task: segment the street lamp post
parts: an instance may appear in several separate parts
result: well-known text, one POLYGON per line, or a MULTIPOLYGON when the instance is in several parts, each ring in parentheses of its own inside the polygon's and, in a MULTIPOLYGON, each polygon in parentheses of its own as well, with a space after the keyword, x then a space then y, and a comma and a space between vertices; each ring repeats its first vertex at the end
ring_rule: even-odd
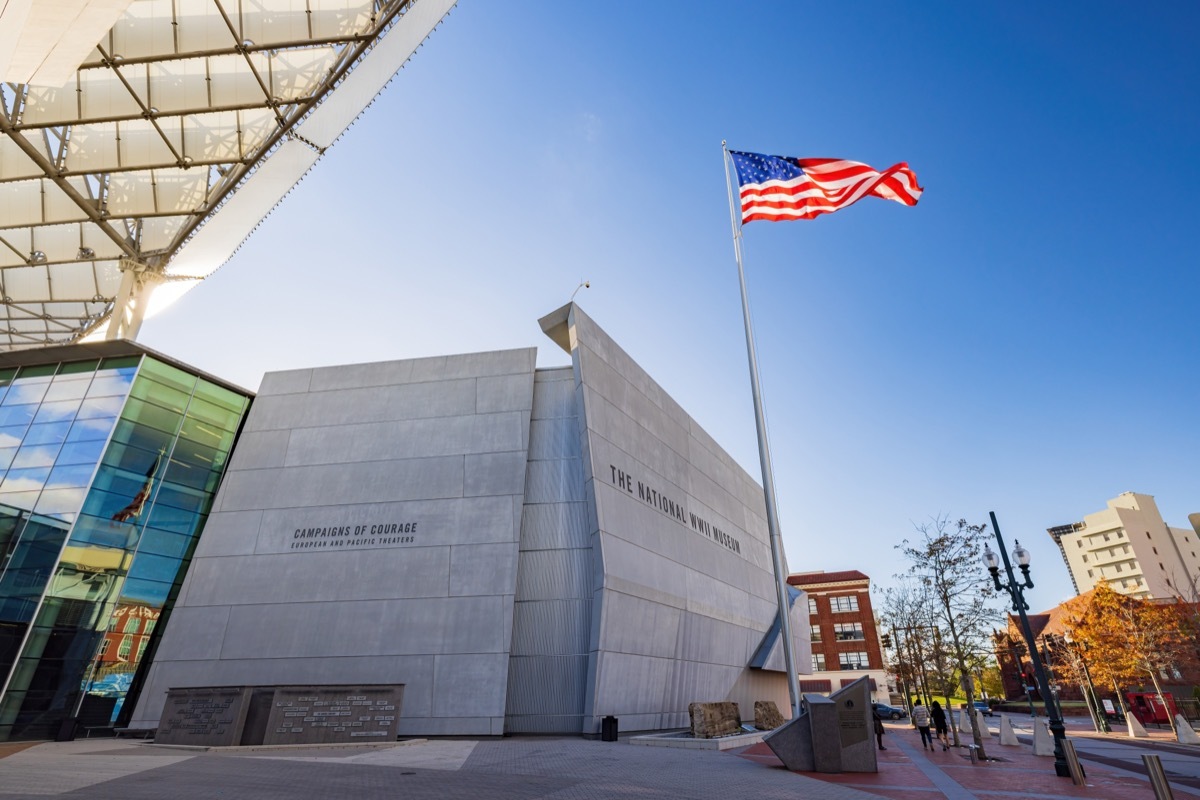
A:
POLYGON ((1000 552, 999 557, 985 545, 984 561, 991 575, 997 591, 1007 591, 1013 602, 1013 609, 1018 613, 1022 631, 1048 717, 1050 730, 1054 738, 1055 768, 1056 774, 1061 777, 1071 777, 1070 771, 1066 761, 1063 743, 1065 739, 1065 728, 1054 696, 1051 692, 1026 612, 1029 607, 1023 596, 1023 589, 1034 587, 1030 574, 1030 554, 1016 542, 1012 556, 1017 562, 1023 576, 1023 582, 1017 582, 994 512, 989 512, 992 526, 1000 552), (1002 584, 999 575, 999 566, 1001 556, 1008 581, 1002 584))

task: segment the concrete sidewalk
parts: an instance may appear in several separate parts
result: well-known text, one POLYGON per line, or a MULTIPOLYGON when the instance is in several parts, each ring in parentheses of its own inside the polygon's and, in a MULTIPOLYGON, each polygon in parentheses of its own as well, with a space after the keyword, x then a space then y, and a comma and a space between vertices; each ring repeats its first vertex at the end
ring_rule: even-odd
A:
MULTIPOLYGON (((1082 788, 1054 775, 1052 759, 1032 757, 1028 747, 1002 747, 992 739, 988 752, 1006 760, 972 765, 961 750, 923 752, 914 728, 890 724, 878 774, 802 775, 784 770, 764 744, 738 751, 696 751, 551 737, 519 737, 481 741, 439 740, 398 746, 349 747, 273 750, 238 748, 217 752, 183 751, 143 742, 107 739, 0 748, 0 799, 70 797, 79 800, 170 800, 332 798, 429 800, 602 800, 632 798, 715 800, 743 797, 759 799, 864 800, 881 797, 896 800, 1000 800, 1087 797, 1108 800, 1143 800, 1151 795, 1147 780, 1104 764, 1086 760, 1089 787, 1082 788)), ((1177 798, 1200 797, 1200 791, 1175 786, 1177 798)))
POLYGON ((40 744, 0 759, 0 798, 76 798, 80 800, 211 800, 216 797, 237 800, 379 799, 432 800, 619 800, 637 798, 716 800, 745 797, 761 800, 793 800, 799 796, 816 800, 870 800, 874 795, 764 766, 716 751, 681 750, 565 738, 516 737, 483 741, 438 740, 410 746, 297 750, 242 750, 222 753, 173 750, 143 743, 112 739, 40 744))

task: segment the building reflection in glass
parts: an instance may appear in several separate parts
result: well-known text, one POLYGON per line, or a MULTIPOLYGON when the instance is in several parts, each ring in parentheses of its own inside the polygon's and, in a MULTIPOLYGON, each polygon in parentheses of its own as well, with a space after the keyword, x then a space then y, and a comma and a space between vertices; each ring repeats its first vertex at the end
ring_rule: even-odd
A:
MULTIPOLYGON (((244 393, 162 361, 130 343, 109 343, 128 352, 110 358, 29 363, 0 371, 0 740, 54 738, 65 719, 96 728, 120 723, 122 709, 129 712, 157 640, 156 631, 165 623, 250 400, 244 393)), ((8 358, 54 360, 55 353, 76 354, 83 348, 58 348, 8 358)))

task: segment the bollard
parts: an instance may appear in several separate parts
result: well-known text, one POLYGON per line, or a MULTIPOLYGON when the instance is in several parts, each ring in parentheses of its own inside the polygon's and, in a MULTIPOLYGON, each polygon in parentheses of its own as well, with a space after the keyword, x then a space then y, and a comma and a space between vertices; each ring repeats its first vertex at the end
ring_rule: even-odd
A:
POLYGON ((1155 800, 1174 800, 1173 792, 1168 782, 1159 755, 1143 754, 1142 758, 1147 771, 1154 794, 1155 800))
POLYGON ((978 748, 975 744, 970 744, 966 746, 968 749, 970 762, 973 764, 978 762, 978 748))
POLYGON ((1063 739, 1062 746, 1072 780, 1074 785, 1081 786, 1086 786, 1086 777, 1082 766, 1080 762, 1073 743, 1070 739, 1063 739))
POLYGON ((609 715, 602 718, 601 733, 601 740, 607 742, 614 742, 618 740, 618 721, 615 716, 609 715))

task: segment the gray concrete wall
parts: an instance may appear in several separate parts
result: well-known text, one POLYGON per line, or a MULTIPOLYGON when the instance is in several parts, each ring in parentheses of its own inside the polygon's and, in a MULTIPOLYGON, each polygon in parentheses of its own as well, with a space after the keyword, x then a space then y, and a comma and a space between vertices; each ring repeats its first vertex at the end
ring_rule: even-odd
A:
MULTIPOLYGON (((542 319, 543 330, 572 354, 577 403, 585 422, 582 441, 583 471, 593 543, 594 586, 585 733, 597 732, 603 715, 619 716, 622 731, 687 727, 689 702, 736 701, 747 719, 753 718, 753 700, 774 700, 784 712, 789 707, 785 674, 746 667, 776 616, 777 603, 761 487, 621 348, 575 305, 542 319)), ((795 641, 807 653, 807 615, 793 614, 795 641)))
POLYGON ((399 734, 495 735, 503 733, 521 524, 533 402, 535 349, 520 350, 272 373, 265 376, 202 537, 131 724, 142 728, 157 725, 168 687, 297 684, 405 684, 399 734))
POLYGON ((581 733, 586 696, 593 584, 592 540, 584 489, 579 420, 576 407, 573 369, 565 368, 539 370, 536 376, 518 576, 508 694, 506 732, 581 733))

